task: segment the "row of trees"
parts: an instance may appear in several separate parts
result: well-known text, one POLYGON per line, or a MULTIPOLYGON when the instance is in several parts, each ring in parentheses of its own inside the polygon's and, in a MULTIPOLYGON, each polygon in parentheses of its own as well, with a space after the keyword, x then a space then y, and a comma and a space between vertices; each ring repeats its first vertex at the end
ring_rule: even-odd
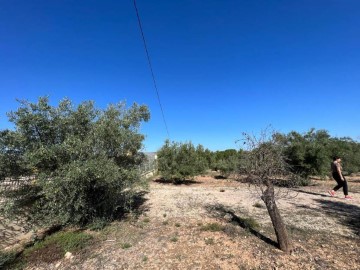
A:
MULTIPOLYGON (((293 131, 287 134, 272 133, 272 142, 282 149, 282 153, 290 171, 306 180, 311 176, 319 176, 324 177, 329 175, 330 163, 334 155, 338 155, 342 157, 345 173, 349 174, 360 171, 360 143, 355 141, 350 138, 341 138, 331 137, 327 131, 312 129, 303 134, 293 131)), ((244 149, 237 150, 233 149, 229 149, 224 151, 211 151, 200 145, 195 146, 190 142, 183 143, 166 141, 164 145, 158 152, 159 164, 159 172, 165 178, 177 181, 196 176, 203 173, 209 169, 219 171, 223 177, 227 177, 231 174, 239 171, 248 158, 248 151, 244 149)))
POLYGON ((213 152, 205 148, 201 145, 194 146, 191 142, 179 143, 181 142, 171 142, 167 139, 165 143, 157 153, 158 157, 158 170, 163 178, 177 182, 205 173, 205 171, 209 169, 219 171, 222 175, 226 177, 237 170, 239 163, 242 151, 237 151, 233 149, 213 152))
POLYGON ((344 168, 347 174, 349 174, 360 171, 360 143, 353 140, 353 139, 346 137, 343 138, 331 137, 326 130, 318 130, 312 129, 304 134, 299 133, 294 131, 287 134, 276 133, 276 142, 284 148, 287 161, 291 167, 293 172, 301 175, 307 177, 311 175, 324 176, 329 175, 329 164, 334 156, 338 155, 342 158, 344 168))

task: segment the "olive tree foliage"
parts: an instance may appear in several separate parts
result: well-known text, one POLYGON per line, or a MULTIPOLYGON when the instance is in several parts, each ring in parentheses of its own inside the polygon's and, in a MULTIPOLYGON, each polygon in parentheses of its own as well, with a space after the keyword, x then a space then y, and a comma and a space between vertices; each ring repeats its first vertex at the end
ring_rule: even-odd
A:
POLYGON ((284 154, 286 155, 288 163, 290 164, 293 172, 307 179, 311 175, 316 175, 323 176, 327 174, 329 169, 329 163, 331 159, 329 156, 329 142, 330 135, 326 131, 322 130, 316 131, 312 129, 303 135, 293 131, 286 135, 277 134, 277 138, 284 146, 284 154))
POLYGON ((234 150, 236 149, 226 149, 228 150, 221 151, 217 151, 213 153, 214 158, 212 164, 211 163, 211 168, 216 171, 220 171, 221 176, 228 178, 231 174, 236 173, 236 172, 240 164, 240 160, 242 152, 241 150, 239 151, 234 150))
POLYGON ((331 138, 330 150, 329 150, 331 158, 337 155, 341 157, 344 170, 344 174, 359 173, 360 171, 360 143, 348 137, 344 137, 340 138, 331 138))
POLYGON ((9 120, 15 125, 15 130, 3 130, 0 134, 0 177, 32 176, 36 179, 26 186, 26 190, 21 190, 21 196, 16 196, 12 190, 4 193, 8 197, 6 209, 17 210, 26 207, 32 214, 32 218, 39 222, 51 222, 61 224, 73 224, 84 225, 96 219, 111 219, 122 213, 134 196, 134 188, 142 183, 137 171, 137 167, 145 157, 141 152, 144 135, 139 133, 141 123, 149 120, 150 116, 147 106, 134 104, 130 107, 126 106, 125 102, 110 105, 104 110, 97 109, 92 101, 83 102, 76 107, 69 99, 64 99, 56 106, 51 106, 47 97, 42 97, 35 103, 20 101, 20 106, 17 111, 8 113, 9 120))
POLYGON ((175 182, 181 182, 192 178, 197 175, 202 174, 207 168, 207 161, 205 157, 206 152, 202 146, 195 147, 191 142, 184 143, 176 142, 171 142, 167 139, 164 144, 161 148, 157 153, 158 159, 158 172, 164 179, 169 180, 175 182))
POLYGON ((284 147, 284 153, 293 173, 300 175, 304 178, 309 178, 309 176, 325 176, 329 174, 331 158, 337 155, 342 157, 345 171, 349 173, 358 172, 360 171, 360 166, 358 161, 360 157, 360 144, 350 138, 337 138, 331 137, 329 133, 325 130, 315 130, 313 128, 303 134, 293 131, 287 134, 276 133, 277 142, 284 147))
POLYGON ((275 187, 279 181, 279 179, 291 182, 296 178, 292 173, 286 161, 283 151, 283 147, 278 142, 274 132, 266 129, 258 136, 246 133, 243 133, 243 140, 245 148, 245 153, 243 156, 240 169, 240 175, 246 175, 249 183, 255 186, 266 206, 267 210, 272 222, 280 249, 286 252, 289 252, 291 248, 291 243, 287 232, 286 227, 276 203, 277 199, 288 195, 287 191, 283 189, 275 189, 275 187))

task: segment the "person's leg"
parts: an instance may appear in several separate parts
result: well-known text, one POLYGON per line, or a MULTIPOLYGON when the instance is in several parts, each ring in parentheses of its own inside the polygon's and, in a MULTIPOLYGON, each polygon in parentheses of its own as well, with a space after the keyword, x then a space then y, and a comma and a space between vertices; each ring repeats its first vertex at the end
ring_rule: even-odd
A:
POLYGON ((348 195, 348 185, 346 180, 344 176, 343 177, 344 180, 343 185, 343 190, 345 197, 345 199, 352 199, 352 197, 348 195))
POLYGON ((348 187, 347 182, 345 179, 343 182, 343 191, 345 196, 348 196, 348 187))
POLYGON ((337 184, 333 189, 333 191, 337 191, 338 190, 342 187, 343 187, 344 183, 344 181, 342 181, 340 175, 337 173, 333 173, 333 177, 337 183, 337 184))
POLYGON ((338 190, 342 187, 343 187, 344 183, 343 181, 339 181, 339 183, 337 180, 337 184, 333 189, 333 191, 337 191, 338 190))

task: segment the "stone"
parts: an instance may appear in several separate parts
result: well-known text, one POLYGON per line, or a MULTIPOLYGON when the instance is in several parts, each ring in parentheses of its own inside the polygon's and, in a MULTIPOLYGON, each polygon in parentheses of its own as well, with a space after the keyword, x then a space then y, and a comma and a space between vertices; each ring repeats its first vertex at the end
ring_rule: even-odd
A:
POLYGON ((73 254, 70 252, 66 252, 65 257, 64 255, 65 259, 70 260, 74 258, 73 254))

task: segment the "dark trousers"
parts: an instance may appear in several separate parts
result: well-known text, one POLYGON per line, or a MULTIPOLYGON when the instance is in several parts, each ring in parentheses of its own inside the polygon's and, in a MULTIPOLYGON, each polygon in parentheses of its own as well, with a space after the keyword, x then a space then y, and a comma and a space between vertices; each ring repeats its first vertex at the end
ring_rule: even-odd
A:
POLYGON ((345 196, 349 195, 348 194, 348 187, 346 179, 343 176, 344 181, 340 179, 342 178, 341 177, 338 172, 333 172, 332 175, 336 182, 337 182, 337 186, 334 187, 333 190, 336 191, 340 189, 342 187, 343 187, 343 191, 345 196))

